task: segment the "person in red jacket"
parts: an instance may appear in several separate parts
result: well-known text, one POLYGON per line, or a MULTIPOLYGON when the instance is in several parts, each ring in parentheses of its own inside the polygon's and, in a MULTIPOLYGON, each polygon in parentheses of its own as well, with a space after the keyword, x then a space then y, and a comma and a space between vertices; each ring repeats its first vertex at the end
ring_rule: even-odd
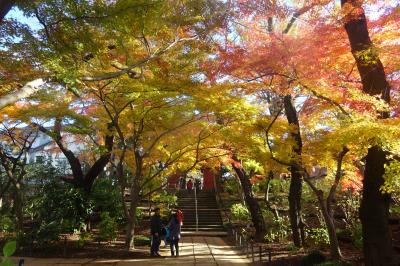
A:
POLYGON ((187 189, 190 193, 192 191, 193 187, 193 183, 191 179, 187 182, 187 189))
POLYGON ((177 218, 181 226, 183 225, 183 214, 181 210, 179 208, 176 212, 177 214, 177 218))

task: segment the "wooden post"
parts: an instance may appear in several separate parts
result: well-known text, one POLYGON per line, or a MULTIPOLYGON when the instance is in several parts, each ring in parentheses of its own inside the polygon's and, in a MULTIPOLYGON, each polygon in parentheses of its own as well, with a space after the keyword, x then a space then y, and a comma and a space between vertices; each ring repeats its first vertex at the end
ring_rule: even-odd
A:
POLYGON ((67 237, 65 234, 64 239, 64 244, 63 255, 65 258, 67 251, 67 237))
POLYGON ((259 260, 261 263, 262 259, 262 248, 260 244, 259 249, 259 260))
POLYGON ((268 251, 269 262, 273 261, 272 260, 272 257, 271 250, 268 251))
POLYGON ((251 248, 252 262, 255 262, 254 251, 254 244, 252 240, 251 244, 251 248))

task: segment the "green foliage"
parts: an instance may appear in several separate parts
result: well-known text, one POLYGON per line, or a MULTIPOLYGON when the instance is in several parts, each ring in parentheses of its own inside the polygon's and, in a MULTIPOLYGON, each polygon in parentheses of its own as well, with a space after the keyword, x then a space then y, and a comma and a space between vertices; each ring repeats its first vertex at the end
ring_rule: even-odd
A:
POLYGON ((236 203, 238 204, 233 204, 230 209, 231 213, 233 219, 237 222, 248 223, 246 222, 250 221, 250 214, 246 206, 240 203, 236 203))
POLYGON ((168 191, 163 191, 154 198, 154 201, 157 203, 164 203, 169 205, 170 206, 176 206, 177 204, 177 197, 176 195, 172 195, 167 192, 168 191))
POLYGON ((12 255, 16 250, 16 246, 17 242, 14 240, 10 241, 9 241, 4 245, 3 250, 3 255, 4 257, 8 257, 12 256, 12 255))
POLYGON ((329 242, 329 237, 328 232, 326 228, 309 228, 311 229, 306 229, 307 236, 310 241, 312 244, 313 245, 318 247, 327 245, 331 242, 329 242))
POLYGON ((385 165, 385 172, 384 176, 385 182, 380 189, 384 192, 389 193, 400 191, 400 177, 399 179, 400 173, 400 163, 398 160, 394 160, 390 162, 391 163, 385 165))
POLYGON ((264 211, 263 213, 264 219, 266 223, 267 232, 265 236, 264 237, 265 241, 269 242, 280 241, 284 241, 287 237, 289 234, 289 229, 290 231, 289 224, 290 226, 289 220, 287 216, 274 217, 269 211, 264 211))
POLYGON ((93 211, 99 213, 104 212, 108 212, 110 216, 114 218, 118 221, 122 221, 125 217, 124 218, 123 207, 121 201, 120 191, 118 186, 116 182, 109 178, 99 178, 95 183, 92 192, 90 196, 91 203, 93 206, 93 211))
POLYGON ((140 224, 140 223, 143 219, 144 214, 143 213, 142 209, 137 208, 136 211, 136 223, 137 225, 140 224))
POLYGON ((353 228, 352 233, 352 237, 354 245, 357 248, 362 249, 363 245, 362 228, 361 224, 359 224, 353 228))
POLYGON ((390 209, 390 213, 396 215, 400 215, 400 206, 391 206, 390 209))
POLYGON ((3 257, 1 265, 4 266, 12 266, 14 265, 10 259, 9 257, 11 257, 14 253, 16 250, 17 242, 14 240, 13 240, 6 242, 6 243, 3 248, 3 257))
POLYGON ((226 180, 223 184, 225 191, 232 195, 236 195, 241 192, 240 190, 240 186, 238 182, 235 178, 231 178, 231 179, 226 180))
POLYGON ((140 235, 136 235, 134 239, 135 245, 142 246, 149 246, 151 241, 149 237, 148 236, 140 235))
POLYGON ((6 236, 14 232, 15 230, 15 224, 11 217, 6 215, 1 217, 0 218, 0 232, 4 235, 6 236))
POLYGON ((44 247, 58 241, 61 234, 69 234, 79 230, 85 225, 84 221, 92 212, 93 208, 92 204, 85 194, 80 190, 75 188, 71 185, 51 177, 40 187, 34 189, 38 192, 29 200, 33 203, 28 207, 29 214, 38 222, 29 234, 25 234, 20 236, 24 245, 30 244, 34 239, 39 246, 44 247))
POLYGON ((247 172, 255 174, 263 172, 263 168, 261 164, 255 160, 249 159, 250 160, 245 160, 243 164, 244 167, 247 172))
POLYGON ((101 221, 98 226, 99 232, 98 240, 103 241, 107 241, 111 242, 117 238, 118 226, 114 218, 110 217, 110 214, 107 212, 102 212, 100 216, 101 217, 101 221))
POLYGON ((45 220, 47 221, 41 223, 37 231, 36 230, 36 235, 35 237, 39 246, 44 247, 58 241, 60 236, 60 234, 65 233, 63 226, 54 221, 49 221, 45 220))
POLYGON ((93 238, 93 234, 91 232, 87 232, 85 231, 80 233, 79 238, 77 242, 77 247, 79 248, 83 248, 85 246, 86 242, 92 239, 93 238))
POLYGON ((40 197, 37 213, 39 219, 44 228, 54 228, 53 222, 63 233, 71 233, 84 225, 84 221, 93 210, 93 206, 84 193, 80 190, 75 188, 68 184, 55 181, 45 185, 43 193, 40 197))

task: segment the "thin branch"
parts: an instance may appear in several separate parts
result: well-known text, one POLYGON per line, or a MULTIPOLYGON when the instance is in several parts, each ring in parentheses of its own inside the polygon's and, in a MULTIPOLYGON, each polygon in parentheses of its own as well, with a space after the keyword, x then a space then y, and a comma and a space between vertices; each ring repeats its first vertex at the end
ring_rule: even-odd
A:
POLYGON ((314 96, 323 100, 326 101, 332 105, 337 107, 343 114, 349 117, 351 116, 340 104, 333 100, 329 98, 318 93, 314 90, 308 86, 300 83, 301 86, 312 93, 314 96))
POLYGON ((291 163, 286 162, 279 159, 274 156, 273 152, 269 139, 269 132, 275 122, 281 113, 282 111, 282 107, 276 114, 271 122, 265 131, 266 141, 268 147, 271 155, 271 159, 283 165, 289 166, 293 166, 293 164, 291 163))
POLYGON ((342 171, 342 166, 344 157, 347 153, 350 150, 346 147, 343 147, 342 151, 338 154, 337 165, 334 183, 333 184, 328 195, 327 202, 327 206, 329 213, 331 210, 331 205, 334 199, 335 194, 341 178, 343 174, 342 171))
POLYGON ((93 77, 87 76, 81 78, 82 81, 99 81, 106 80, 118 77, 122 75, 127 74, 134 68, 138 67, 156 58, 157 58, 168 51, 179 43, 187 41, 194 40, 198 38, 197 36, 192 36, 194 37, 182 38, 178 38, 176 39, 171 43, 162 49, 160 49, 155 52, 151 55, 129 66, 128 66, 122 70, 114 72, 106 73, 102 75, 93 77))

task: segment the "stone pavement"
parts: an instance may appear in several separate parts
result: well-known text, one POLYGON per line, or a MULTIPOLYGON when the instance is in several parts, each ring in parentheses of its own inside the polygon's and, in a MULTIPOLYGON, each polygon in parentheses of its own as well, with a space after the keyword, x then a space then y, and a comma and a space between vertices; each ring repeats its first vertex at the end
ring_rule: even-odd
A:
POLYGON ((177 264, 182 265, 233 265, 237 264, 246 265, 250 265, 250 261, 244 256, 239 254, 239 253, 236 249, 225 242, 224 238, 207 236, 185 236, 180 243, 180 257, 170 257, 169 249, 161 248, 161 254, 166 257, 160 258, 130 259, 117 260, 119 259, 64 259, 60 258, 52 259, 30 258, 25 258, 25 266, 48 266, 52 265, 63 266, 116 266, 141 265, 173 265, 177 264))

